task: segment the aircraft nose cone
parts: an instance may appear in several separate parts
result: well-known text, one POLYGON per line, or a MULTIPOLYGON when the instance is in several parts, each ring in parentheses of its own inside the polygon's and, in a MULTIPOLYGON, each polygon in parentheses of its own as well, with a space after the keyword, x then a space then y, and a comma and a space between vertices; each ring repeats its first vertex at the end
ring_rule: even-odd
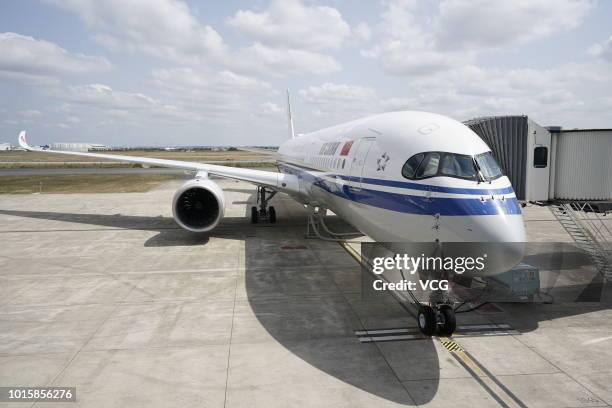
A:
POLYGON ((500 243, 519 242, 525 242, 525 231, 522 216, 518 215, 510 216, 501 214, 489 217, 479 217, 478 228, 482 238, 482 242, 500 243))
POLYGON ((520 215, 508 216, 500 215, 489 217, 481 217, 481 221, 479 221, 479 229, 482 236, 482 244, 488 253, 487 269, 486 273, 492 275, 505 272, 511 269, 523 260, 525 246, 525 231, 522 216, 520 215))

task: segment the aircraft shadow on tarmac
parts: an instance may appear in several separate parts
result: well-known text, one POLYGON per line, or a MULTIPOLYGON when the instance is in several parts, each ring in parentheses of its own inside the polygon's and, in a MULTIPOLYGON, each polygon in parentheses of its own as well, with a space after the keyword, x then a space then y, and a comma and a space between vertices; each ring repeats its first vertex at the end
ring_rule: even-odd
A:
MULTIPOLYGON (((254 315, 269 334, 280 344, 296 356, 322 371, 358 388, 391 401, 408 405, 428 403, 437 394, 440 378, 440 359, 449 356, 439 356, 432 338, 405 342, 410 353, 392 355, 393 359, 401 359, 400 364, 410 368, 412 379, 423 380, 417 392, 412 391, 409 398, 395 371, 389 369, 388 356, 384 352, 384 344, 360 344, 352 332, 364 328, 361 312, 370 313, 367 329, 375 329, 377 315, 383 320, 406 318, 406 311, 392 308, 394 300, 380 302, 361 299, 359 292, 345 293, 337 290, 321 293, 330 278, 330 271, 314 267, 309 274, 304 273, 304 265, 320 265, 326 251, 344 251, 332 242, 310 241, 304 246, 303 236, 306 223, 304 217, 279 216, 280 229, 264 224, 254 227, 246 217, 229 218, 207 236, 192 234, 177 227, 171 218, 121 215, 84 214, 34 211, 0 210, 0 214, 6 215, 114 228, 159 231, 157 235, 147 240, 144 245, 149 247, 205 245, 211 236, 245 240, 245 286, 249 304, 254 315)), ((589 261, 570 244, 564 244, 562 260, 545 252, 527 253, 526 262, 557 270, 556 274, 549 274, 547 284, 554 286, 561 301, 568 301, 567 291, 576 294, 574 302, 587 301, 569 306, 541 305, 531 303, 504 305, 505 313, 488 318, 496 323, 508 323, 521 333, 537 329, 540 321, 587 313, 611 307, 607 302, 598 302, 603 286, 602 279, 597 274, 586 281, 580 279, 580 271, 589 265, 589 261), (561 280, 564 268, 571 272, 561 280)), ((358 267, 354 267, 358 272, 341 277, 347 286, 359 287, 362 277, 358 267)), ((550 291, 553 300, 557 300, 554 291, 550 291)), ((336 218, 336 226, 341 225, 336 218)))
MULTIPOLYGON (((301 250, 306 223, 304 217, 279 216, 279 228, 266 224, 252 226, 248 218, 228 218, 216 229, 204 237, 182 230, 168 217, 152 217, 115 214, 87 214, 38 211, 0 210, 0 214, 45 220, 56 220, 98 227, 158 231, 156 235, 145 242, 144 246, 205 245, 211 237, 245 240, 245 286, 249 305, 255 317, 268 333, 282 346, 314 367, 340 380, 385 399, 408 405, 414 404, 397 378, 391 373, 376 344, 361 344, 352 332, 364 328, 340 291, 318 293, 320 283, 327 282, 324 271, 313 268, 311 276, 306 276, 302 267, 313 263, 313 252, 309 249, 301 250), (282 246, 296 249, 283 251, 282 246)), ((428 385, 414 402, 421 404, 431 400, 437 392, 439 379, 439 366, 437 353, 432 339, 418 340, 418 358, 432 363, 420 366, 419 378, 428 378, 428 385)), ((335 251, 344 251, 336 243, 313 241, 321 252, 327 245, 335 251)), ((355 266, 356 273, 351 277, 361 283, 360 267, 355 266)), ((374 305, 377 314, 385 314, 384 305, 374 305)), ((410 364, 411 355, 404 355, 405 364, 410 364)), ((70 227, 61 231, 78 230, 70 227)), ((332 220, 329 225, 339 227, 332 220)))

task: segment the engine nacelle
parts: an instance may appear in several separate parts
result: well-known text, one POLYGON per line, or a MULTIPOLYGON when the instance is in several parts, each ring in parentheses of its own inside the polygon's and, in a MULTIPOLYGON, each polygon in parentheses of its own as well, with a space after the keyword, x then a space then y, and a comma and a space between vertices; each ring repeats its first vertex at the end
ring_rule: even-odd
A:
POLYGON ((223 217, 224 213, 225 200, 223 191, 216 183, 207 178, 197 178, 188 181, 180 187, 174 195, 172 207, 174 220, 184 229, 194 232, 206 232, 211 230, 216 227, 223 217))

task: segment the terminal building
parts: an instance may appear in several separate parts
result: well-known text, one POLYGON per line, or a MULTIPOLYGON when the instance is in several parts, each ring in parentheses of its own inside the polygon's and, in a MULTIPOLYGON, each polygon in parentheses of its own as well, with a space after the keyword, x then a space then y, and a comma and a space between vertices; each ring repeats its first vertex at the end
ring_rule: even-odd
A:
POLYGON ((88 143, 67 143, 60 142, 51 144, 51 149, 55 150, 70 151, 79 152, 98 151, 102 151, 109 150, 108 146, 102 144, 88 143))

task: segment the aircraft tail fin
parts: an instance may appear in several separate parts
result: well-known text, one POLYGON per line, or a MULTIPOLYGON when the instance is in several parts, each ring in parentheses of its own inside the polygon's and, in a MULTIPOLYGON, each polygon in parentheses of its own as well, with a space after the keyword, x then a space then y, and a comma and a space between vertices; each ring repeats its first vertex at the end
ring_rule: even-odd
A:
POLYGON ((287 91, 287 109, 288 127, 289 138, 293 139, 296 137, 294 129, 293 119, 292 117, 290 101, 290 94, 288 88, 287 91))

